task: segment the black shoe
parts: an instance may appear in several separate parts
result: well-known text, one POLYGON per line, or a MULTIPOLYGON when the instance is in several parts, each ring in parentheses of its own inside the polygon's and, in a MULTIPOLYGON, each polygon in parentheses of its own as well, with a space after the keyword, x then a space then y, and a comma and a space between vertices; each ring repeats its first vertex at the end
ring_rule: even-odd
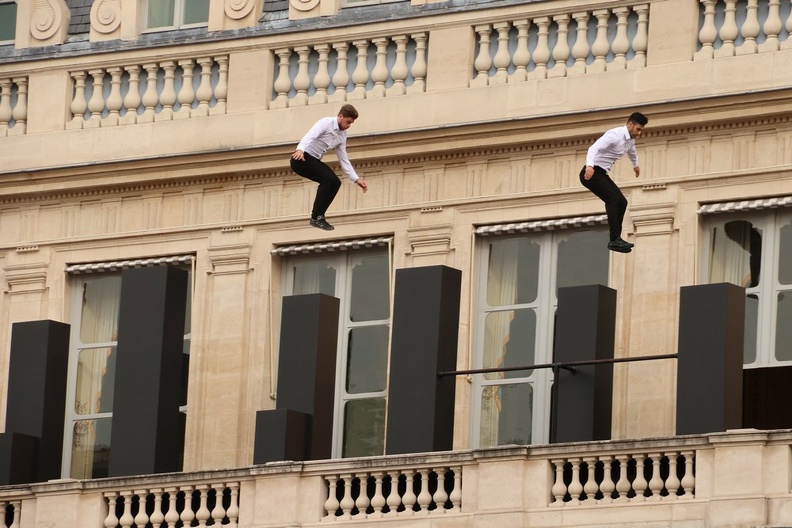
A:
POLYGON ((628 247, 632 248, 636 245, 635 244, 628 242, 627 242, 620 237, 616 239, 616 241, 627 245, 628 247))
POLYGON ((632 248, 630 244, 620 239, 609 242, 607 246, 609 250, 623 253, 628 253, 632 251, 632 248))
POLYGON ((331 231, 329 230, 334 230, 334 226, 333 226, 327 222, 324 216, 321 215, 316 218, 311 218, 310 225, 321 229, 331 231))

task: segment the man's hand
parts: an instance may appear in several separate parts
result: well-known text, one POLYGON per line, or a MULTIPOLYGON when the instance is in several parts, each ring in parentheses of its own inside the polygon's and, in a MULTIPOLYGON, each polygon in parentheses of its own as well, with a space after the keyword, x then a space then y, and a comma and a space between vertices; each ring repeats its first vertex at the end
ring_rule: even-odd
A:
POLYGON ((362 188, 364 193, 367 192, 367 185, 365 181, 361 179, 357 179, 359 180, 356 180, 355 184, 362 188))
POLYGON ((634 166, 633 169, 635 173, 636 178, 640 176, 640 167, 638 166, 634 166))
POLYGON ((297 150, 293 153, 292 158, 300 161, 304 161, 304 154, 302 150, 297 150))
POLYGON ((586 168, 584 174, 584 179, 589 181, 592 177, 594 173, 594 168, 591 166, 586 166, 586 168))

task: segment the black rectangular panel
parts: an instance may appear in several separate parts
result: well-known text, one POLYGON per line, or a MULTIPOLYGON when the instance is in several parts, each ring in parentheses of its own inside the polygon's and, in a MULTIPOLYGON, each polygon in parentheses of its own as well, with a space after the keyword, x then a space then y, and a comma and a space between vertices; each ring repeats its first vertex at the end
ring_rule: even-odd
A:
POLYGON ((744 369, 743 376, 743 427, 764 430, 792 428, 792 406, 789 401, 790 389, 792 385, 792 366, 777 366, 765 368, 744 369))
POLYGON ((0 485, 24 484, 42 481, 37 472, 40 441, 38 437, 12 432, 0 433, 0 485))
POLYGON ((307 414, 288 409, 263 410, 256 413, 256 428, 253 464, 262 464, 275 461, 302 461, 307 459, 309 441, 310 421, 311 417, 307 414))

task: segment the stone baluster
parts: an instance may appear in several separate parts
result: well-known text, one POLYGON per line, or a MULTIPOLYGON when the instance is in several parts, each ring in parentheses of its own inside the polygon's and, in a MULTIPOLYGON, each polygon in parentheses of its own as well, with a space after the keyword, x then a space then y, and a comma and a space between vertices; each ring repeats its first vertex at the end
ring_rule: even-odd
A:
POLYGON ((141 98, 139 90, 139 77, 141 69, 139 65, 132 65, 124 68, 128 74, 128 90, 124 98, 123 103, 125 109, 125 113, 119 117, 119 124, 133 124, 137 122, 137 116, 138 108, 141 103, 141 98))
POLYGON ((180 106, 178 110, 173 113, 173 119, 184 119, 190 117, 192 104, 195 100, 195 90, 193 84, 195 62, 192 58, 178 61, 178 64, 182 70, 182 84, 178 93, 177 99, 180 106))
POLYGON ((568 492, 571 498, 570 504, 580 504, 580 496, 583 491, 583 486, 580 480, 580 469, 581 459, 576 459, 571 461, 572 467, 572 475, 570 484, 568 487, 568 492))
POLYGON ((474 29, 479 38, 479 47, 477 55, 474 61, 474 66, 476 73, 469 86, 485 86, 489 84, 489 71, 493 64, 492 58, 490 52, 490 39, 492 28, 492 24, 476 25, 474 29))
POLYGON ((720 48, 714 51, 714 57, 726 57, 735 55, 735 48, 734 41, 739 34, 739 30, 736 21, 736 6, 737 0, 725 0, 725 8, 724 19, 718 35, 723 43, 720 48))
POLYGON ((453 475, 453 488, 449 496, 449 500, 451 503, 452 507, 449 513, 457 513, 461 511, 462 487, 462 466, 452 467, 453 475))
POLYGON ((427 61, 426 62, 427 43, 428 37, 427 33, 411 34, 411 37, 416 42, 415 53, 415 59, 411 71, 413 82, 407 89, 407 93, 421 93, 426 91, 427 61))
POLYGON ((330 79, 328 67, 330 44, 319 44, 313 47, 318 53, 318 68, 313 80, 316 91, 309 99, 309 104, 321 104, 327 102, 327 90, 330 84, 330 79))
POLYGON ((211 511, 211 519, 214 521, 212 525, 220 526, 226 514, 226 510, 223 506, 223 502, 224 488, 223 484, 214 484, 210 487, 215 491, 215 504, 211 511))
POLYGON ((14 513, 12 523, 9 528, 20 528, 21 524, 21 501, 11 501, 10 503, 14 509, 14 513))
POLYGON ((649 7, 647 3, 642 5, 634 6, 633 10, 638 16, 636 32, 632 41, 632 46, 634 53, 634 57, 628 63, 627 68, 641 68, 646 66, 646 53, 648 46, 648 21, 649 7))
POLYGON ((87 127, 97 127, 101 126, 102 113, 105 108, 105 101, 103 92, 105 69, 96 69, 88 71, 93 80, 92 85, 93 91, 90 99, 88 102, 88 110, 92 113, 89 119, 84 125, 87 127))
POLYGON ((415 473, 413 471, 409 471, 405 473, 405 492, 402 498, 403 503, 405 508, 403 513, 407 515, 412 515, 414 512, 413 508, 417 500, 414 490, 414 477, 415 473))
POLYGON ((531 22, 527 19, 520 19, 513 22, 513 26, 517 29, 517 39, 516 48, 512 57, 512 61, 516 69, 511 73, 510 81, 525 81, 528 77, 527 69, 530 63, 531 58, 528 44, 529 30, 531 22))
POLYGON ((117 126, 119 122, 120 111, 123 106, 123 99, 121 95, 121 82, 122 68, 118 67, 107 68, 107 72, 111 77, 111 85, 110 92, 107 98, 106 105, 109 114, 102 120, 102 126, 117 126))
POLYGON ((768 0, 768 12, 762 30, 766 38, 758 47, 758 51, 762 52, 769 51, 775 51, 779 50, 779 41, 778 36, 782 28, 782 23, 780 15, 780 0, 768 0))
POLYGON ((325 477, 328 483, 328 497, 324 504, 325 511, 328 517, 335 518, 336 513, 340 506, 340 504, 337 498, 337 489, 338 477, 334 475, 325 477))
POLYGON ((437 480, 437 487, 435 492, 432 497, 432 499, 436 506, 436 510, 445 514, 445 505, 449 498, 448 492, 445 489, 445 481, 446 469, 441 468, 436 470, 437 480))
POLYGON ((547 74, 547 63, 551 56, 548 41, 549 26, 551 21, 550 17, 541 17, 534 20, 534 22, 537 26, 537 44, 533 54, 533 58, 535 65, 535 69, 529 74, 529 78, 542 79, 546 78, 547 74))
POLYGON ((503 84, 508 82, 508 68, 511 63, 511 58, 509 50, 509 40, 510 24, 506 21, 492 25, 497 32, 497 50, 494 56, 493 63, 496 69, 495 74, 489 80, 490 84, 503 84))
POLYGON ((165 520, 168 528, 175 528, 176 524, 180 519, 177 509, 177 501, 179 490, 175 488, 166 488, 165 491, 168 495, 168 510, 165 516, 165 520))
POLYGON ((370 504, 370 499, 368 496, 368 478, 367 474, 364 474, 358 478, 359 486, 359 491, 358 496, 355 500, 355 505, 361 518, 366 518, 368 508, 370 504))
POLYGON ((82 128, 84 120, 84 115, 87 110, 87 101, 85 95, 85 84, 87 76, 87 72, 81 71, 79 72, 72 72, 71 75, 74 81, 74 92, 72 101, 70 107, 70 111, 73 117, 68 124, 67 122, 66 128, 73 129, 78 128, 82 128))
POLYGON ((552 460, 551 462, 555 468, 555 475, 554 482, 551 489, 551 492, 554 498, 554 502, 558 503, 559 505, 563 504, 563 500, 567 492, 567 487, 564 482, 563 475, 565 460, 552 460))
POLYGON ((9 135, 20 135, 26 133, 26 125, 28 109, 27 97, 28 87, 28 83, 27 78, 23 77, 21 78, 15 78, 11 80, 17 87, 17 100, 12 112, 12 117, 15 123, 13 128, 9 129, 9 135))
POLYGON ((617 17, 616 28, 616 33, 611 45, 611 49, 614 55, 613 59, 607 66, 608 71, 626 69, 626 55, 630 48, 630 44, 627 33, 628 16, 630 12, 629 7, 617 7, 612 10, 617 17))
POLYGON ((273 84, 273 88, 276 94, 275 98, 270 104, 270 108, 286 108, 288 105, 288 94, 291 88, 291 81, 289 73, 289 62, 292 52, 290 48, 275 49, 275 53, 279 58, 277 75, 273 84))
POLYGON ((694 60, 709 59, 713 58, 714 54, 714 43, 717 37, 717 30, 715 22, 715 7, 717 0, 700 0, 704 5, 704 19, 700 30, 698 36, 701 48, 694 53, 694 60))
POLYGON ((678 470, 677 466, 679 453, 675 452, 667 454, 669 465, 669 473, 665 483, 665 487, 668 492, 667 498, 672 499, 677 499, 677 492, 680 486, 680 480, 678 476, 678 470))
POLYGON ((417 498, 417 500, 421 513, 428 513, 432 500, 432 496, 429 490, 429 470, 424 469, 418 472, 421 476, 420 485, 420 492, 417 498))
POLYGON ((298 70, 293 83, 296 93, 289 101, 289 106, 303 106, 308 104, 308 91, 311 85, 311 81, 308 68, 309 64, 309 59, 311 48, 307 46, 300 46, 295 48, 298 55, 298 70))
POLYGON ((175 61, 163 61, 160 65, 164 72, 164 79, 162 92, 160 94, 160 103, 162 107, 160 112, 156 116, 157 121, 173 120, 173 107, 177 101, 177 93, 175 89, 175 72, 177 65, 175 61))
POLYGON ((566 76, 566 63, 570 54, 570 50, 568 42, 568 37, 570 16, 567 14, 553 16, 553 20, 556 24, 557 28, 557 40, 552 53, 554 64, 552 68, 548 70, 547 74, 548 78, 562 77, 566 76))
POLYGON ((357 48, 357 61, 356 66, 352 74, 352 81, 355 85, 352 92, 348 94, 348 100, 366 99, 366 88, 369 78, 369 74, 367 62, 367 53, 369 45, 369 41, 364 39, 353 41, 353 45, 357 48))
POLYGON ((588 23, 590 16, 588 12, 576 12, 572 15, 575 20, 577 25, 575 42, 572 48, 572 55, 575 60, 574 64, 568 68, 568 74, 573 75, 584 74, 587 70, 587 65, 586 61, 590 51, 587 34, 588 28, 588 23))
POLYGON ((406 60, 408 38, 407 35, 398 35, 391 38, 396 45, 395 61, 391 68, 390 74, 393 81, 392 86, 386 89, 387 96, 398 95, 403 95, 407 92, 405 82, 409 73, 406 60))
POLYGON ((198 528, 206 528, 207 522, 211 517, 211 513, 208 507, 208 490, 210 486, 203 484, 196 487, 200 494, 199 507, 194 518, 198 521, 198 528))
POLYGON ((735 50, 737 55, 752 54, 758 52, 758 46, 756 40, 761 28, 758 19, 757 11, 758 7, 758 0, 747 0, 745 20, 744 20, 740 31, 744 40, 742 44, 735 50))
POLYGON ((371 517, 382 517, 382 510, 386 503, 382 488, 384 472, 379 471, 372 474, 375 480, 375 487, 373 496, 370 503, 373 510, 371 517))
POLYGON ((613 456, 602 456, 603 470, 603 479, 599 487, 602 494, 602 499, 600 500, 604 503, 611 503, 613 500, 612 495, 615 490, 615 484, 612 478, 612 466, 613 456))
POLYGON ((215 106, 210 108, 210 115, 218 115, 225 114, 227 109, 228 82, 229 56, 220 56, 213 59, 218 65, 218 79, 214 91, 214 95, 216 102, 215 106))
POLYGON ((226 516, 229 520, 229 522, 226 526, 226 528, 235 528, 238 526, 239 510, 238 496, 239 492, 239 484, 235 482, 230 483, 226 483, 226 487, 230 489, 230 503, 228 508, 226 511, 226 516))
POLYGON ((595 457, 584 457, 583 460, 586 464, 588 472, 587 473, 587 478, 582 489, 586 495, 586 500, 594 502, 599 488, 595 478, 597 458, 595 457))
POLYGON ((193 510, 192 504, 193 492, 194 488, 191 486, 187 486, 183 488, 184 496, 184 507, 180 515, 180 519, 182 522, 182 526, 191 526, 192 522, 195 518, 195 513, 193 510))
POLYGON ((684 491, 684 498, 695 498, 695 487, 694 464, 694 451, 686 451, 681 453, 685 459, 685 469, 683 477, 681 480, 681 485, 684 491))
POLYGON ((134 522, 134 518, 132 514, 132 492, 122 492, 121 494, 123 498, 123 511, 122 515, 119 519, 119 526, 126 528, 130 528, 134 522))
POLYGON ((662 455, 659 453, 650 453, 649 455, 652 465, 651 464, 652 471, 648 486, 651 494, 649 498, 653 500, 660 500, 662 491, 664 483, 660 473, 660 466, 662 455))
POLYGON ((587 69, 588 72, 604 72, 606 69, 606 56, 610 50, 607 33, 608 31, 608 21, 610 17, 610 11, 605 8, 600 10, 595 10, 593 13, 597 20, 597 34, 591 49, 591 51, 594 56, 594 60, 587 69))
POLYGON ((5 136, 8 132, 12 115, 13 117, 11 103, 12 81, 9 79, 0 79, 0 136, 5 136))
POLYGON ((347 86, 349 83, 349 72, 347 62, 347 54, 349 51, 349 45, 345 42, 338 42, 333 44, 333 48, 336 52, 336 70, 333 74, 333 92, 327 98, 327 100, 333 102, 346 101, 347 95, 347 86))
POLYGON ((636 463, 636 475, 633 481, 632 486, 635 492, 635 497, 631 500, 636 501, 641 501, 645 500, 645 492, 648 486, 648 483, 645 477, 645 455, 640 455, 635 459, 636 463))
POLYGON ((352 510, 355 506, 355 502, 352 496, 352 474, 340 475, 340 477, 344 483, 344 488, 342 500, 340 502, 340 507, 342 511, 341 519, 350 519, 352 510))
POLYGON ((628 473, 629 455, 619 455, 615 458, 619 461, 619 477, 616 484, 617 497, 616 500, 620 502, 627 501, 631 486, 631 485, 628 479, 628 473))
POLYGON ((160 528, 165 520, 164 514, 162 510, 162 503, 163 489, 152 489, 153 499, 153 510, 149 520, 151 522, 152 528, 160 528))
POLYGON ((0 527, 5 527, 6 512, 7 504, 9 503, 4 502, 0 502, 0 524, 1 522, 0 527))
POLYGON ((108 503, 108 513, 104 520, 103 525, 106 528, 115 528, 118 526, 119 520, 116 514, 116 505, 118 497, 118 494, 114 492, 108 492, 103 494, 108 503))
POLYGON ((209 115, 209 106, 213 93, 211 82, 211 74, 212 66, 214 61, 208 57, 196 59, 201 69, 201 80, 198 88, 196 92, 196 96, 198 101, 198 106, 190 113, 193 117, 198 116, 202 117, 209 115))
POLYGON ((376 48, 376 57, 375 64, 371 73, 371 78, 374 83, 374 85, 367 95, 370 97, 384 97, 386 92, 385 89, 385 84, 388 78, 387 55, 387 46, 390 39, 383 37, 371 39, 376 48))
POLYGON ((138 511, 134 518, 135 525, 138 527, 145 527, 149 521, 149 517, 146 511, 146 506, 147 490, 135 490, 134 493, 138 498, 138 511))
POLYGON ((146 71, 146 89, 142 97, 141 102, 144 107, 144 111, 142 115, 138 116, 138 122, 153 122, 155 117, 156 108, 159 98, 157 91, 157 76, 159 69, 158 63, 147 63, 142 66, 146 71))
POLYGON ((399 479, 399 472, 393 472, 390 476, 390 491, 386 500, 386 503, 388 507, 388 514, 396 515, 398 509, 401 504, 401 498, 398 493, 399 479))

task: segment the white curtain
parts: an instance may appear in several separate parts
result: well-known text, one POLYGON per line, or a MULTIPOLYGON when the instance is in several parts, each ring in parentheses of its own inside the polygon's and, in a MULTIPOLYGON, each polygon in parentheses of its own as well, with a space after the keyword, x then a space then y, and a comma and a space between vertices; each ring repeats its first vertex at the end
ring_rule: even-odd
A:
POLYGON ((753 227, 750 222, 739 220, 716 226, 712 231, 711 256, 709 274, 709 283, 728 282, 739 286, 748 287, 751 283, 751 239, 753 227))

